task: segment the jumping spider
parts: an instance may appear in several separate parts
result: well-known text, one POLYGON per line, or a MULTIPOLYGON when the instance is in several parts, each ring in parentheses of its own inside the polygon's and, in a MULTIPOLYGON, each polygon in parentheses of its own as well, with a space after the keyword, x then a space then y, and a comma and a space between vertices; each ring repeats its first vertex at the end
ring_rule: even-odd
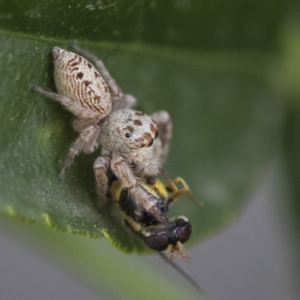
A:
POLYGON ((136 103, 135 97, 123 93, 102 62, 97 57, 73 44, 74 49, 79 55, 54 46, 52 51, 54 66, 54 77, 57 93, 46 90, 38 86, 32 86, 33 90, 60 103, 77 117, 73 123, 74 130, 79 132, 79 136, 71 146, 62 167, 58 178, 62 179, 66 170, 81 151, 85 153, 93 153, 101 145, 101 155, 94 161, 94 171, 96 179, 97 191, 100 203, 105 203, 108 189, 107 171, 109 166, 113 172, 139 204, 147 210, 151 211, 160 217, 158 209, 147 199, 148 195, 138 182, 142 179, 158 174, 159 170, 168 151, 168 146, 171 136, 172 126, 169 115, 166 111, 161 111, 149 116, 142 112, 131 109, 136 103), (93 61, 95 67, 88 61, 93 61), (160 138, 156 139, 159 131, 160 138))

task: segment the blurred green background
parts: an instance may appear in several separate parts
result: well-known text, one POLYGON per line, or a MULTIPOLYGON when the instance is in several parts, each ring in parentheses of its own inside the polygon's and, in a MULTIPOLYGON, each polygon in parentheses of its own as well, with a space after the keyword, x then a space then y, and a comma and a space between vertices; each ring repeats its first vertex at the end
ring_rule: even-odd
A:
MULTIPOLYGON (((91 282, 101 283, 100 290, 117 297, 142 299, 136 291, 141 291, 143 299, 162 297, 196 297, 186 284, 182 282, 183 288, 171 277, 155 281, 155 289, 147 283, 160 275, 160 271, 150 270, 143 257, 118 254, 86 237, 104 237, 120 250, 142 252, 146 250, 140 240, 124 227, 117 208, 113 204, 101 215, 95 208, 95 196, 92 164, 97 154, 80 156, 68 172, 65 181, 58 183, 56 177, 67 149, 76 136, 70 125, 72 116, 57 104, 31 92, 29 86, 34 83, 54 90, 50 49, 56 45, 67 49, 70 40, 76 40, 78 44, 101 57, 124 91, 138 98, 138 108, 149 113, 163 109, 169 110, 174 124, 174 134, 170 153, 165 168, 170 177, 182 176, 189 184, 196 197, 206 205, 200 209, 185 197, 173 206, 169 215, 183 214, 189 218, 193 226, 193 235, 187 246, 194 245, 229 225, 238 218, 246 205, 271 172, 279 191, 270 203, 270 208, 284 211, 290 221, 286 227, 293 240, 297 240, 299 221, 299 141, 299 60, 300 40, 299 5, 291 1, 198 1, 194 0, 152 1, 65 1, 53 0, 18 2, 2 0, 0 4, 0 69, 2 73, 0 85, 0 129, 0 210, 2 214, 20 220, 36 222, 67 233, 62 234, 51 231, 44 226, 15 224, 4 217, 4 228, 37 244, 42 241, 48 256, 71 257, 78 262, 77 270, 84 269, 91 282), (102 257, 107 257, 105 266, 100 264, 102 257), (78 238, 68 233, 77 233, 85 236, 78 238)), ((292 265, 299 267, 299 257, 295 254, 292 265)))

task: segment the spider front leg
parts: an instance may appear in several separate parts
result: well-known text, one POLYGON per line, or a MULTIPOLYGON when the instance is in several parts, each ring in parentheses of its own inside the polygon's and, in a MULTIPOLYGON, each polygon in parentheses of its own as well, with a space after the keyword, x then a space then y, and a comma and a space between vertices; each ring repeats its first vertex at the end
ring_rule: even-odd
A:
POLYGON ((86 153, 90 153, 94 151, 95 149, 95 144, 96 144, 100 129, 97 125, 92 125, 88 127, 83 131, 82 131, 77 139, 72 145, 70 148, 65 160, 61 171, 58 177, 59 177, 60 180, 63 179, 66 170, 72 163, 76 155, 79 155, 82 150, 86 153))
POLYGON ((96 159, 94 163, 94 173, 96 181, 96 191, 99 198, 98 202, 98 206, 100 207, 104 205, 107 201, 108 181, 107 175, 106 175, 111 159, 110 152, 104 149, 102 149, 102 151, 101 156, 96 159))
POLYGON ((84 119, 78 118, 73 121, 72 126, 74 130, 74 131, 78 132, 82 132, 83 131, 88 127, 92 125, 97 124, 94 119, 84 119))
POLYGON ((100 121, 100 117, 99 113, 85 108, 76 102, 71 99, 60 94, 55 93, 44 89, 38 86, 32 85, 31 88, 32 90, 37 92, 48 98, 52 99, 60 103, 61 104, 79 118, 82 119, 90 120, 91 125, 92 124, 96 124, 100 121))
POLYGON ((161 212, 159 208, 155 206, 154 202, 149 201, 147 191, 143 190, 138 180, 133 174, 128 164, 124 158, 113 152, 111 163, 111 168, 113 172, 122 183, 123 186, 128 189, 128 191, 139 204, 147 211, 148 211, 154 215, 156 220, 162 223, 167 223, 167 218, 161 214, 161 212))
POLYGON ((108 86, 112 97, 113 103, 113 109, 126 108, 130 108, 134 107, 136 103, 136 99, 131 95, 123 93, 121 88, 118 85, 105 66, 105 65, 102 60, 97 57, 88 51, 83 49, 74 43, 72 43, 71 46, 78 54, 82 55, 94 63, 96 67, 101 74, 108 86))
POLYGON ((172 131, 173 127, 171 119, 169 113, 165 111, 160 111, 155 113, 150 116, 153 121, 157 124, 158 128, 158 137, 161 143, 160 148, 159 150, 158 148, 158 157, 161 163, 161 165, 165 162, 169 149, 170 142, 172 137, 172 131))
POLYGON ((136 104, 137 102, 136 98, 129 94, 125 94, 119 103, 115 103, 114 108, 115 109, 129 108, 133 108, 136 104))

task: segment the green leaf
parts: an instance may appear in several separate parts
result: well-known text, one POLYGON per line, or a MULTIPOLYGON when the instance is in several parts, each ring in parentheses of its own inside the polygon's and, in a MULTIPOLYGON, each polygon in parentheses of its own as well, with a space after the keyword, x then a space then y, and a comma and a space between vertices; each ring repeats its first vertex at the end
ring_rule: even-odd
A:
MULTIPOLYGON (((262 67, 268 67, 258 58, 241 66, 241 59, 237 62, 231 57, 230 69, 220 63, 224 54, 209 55, 199 52, 133 44, 129 45, 105 44, 88 44, 91 51, 103 59, 111 72, 125 91, 135 95, 139 101, 139 108, 149 113, 163 109, 170 111, 174 124, 174 136, 166 169, 170 177, 182 176, 188 182, 197 198, 206 204, 202 209, 187 199, 178 200, 169 215, 187 215, 193 226, 192 242, 227 224, 236 216, 247 199, 248 194, 267 164, 275 146, 282 115, 280 97, 270 90, 262 78, 252 75, 262 67)), ((70 126, 72 116, 59 105, 32 92, 29 85, 34 84, 53 89, 52 66, 49 50, 55 45, 67 48, 66 43, 2 34, 0 40, 2 47, 0 64, 4 77, 0 85, 0 119, 2 131, 0 138, 0 174, 0 209, 2 213, 28 220, 37 221, 59 230, 95 237, 105 236, 114 245, 127 251, 144 251, 143 243, 124 226, 117 206, 113 204, 100 214, 95 207, 96 199, 92 166, 97 155, 80 155, 67 173, 64 182, 57 182, 57 175, 69 145, 76 137, 70 126)))
POLYGON ((15 32, 19 32, 48 38, 73 39, 81 39, 97 41, 110 41, 127 42, 131 41, 165 45, 179 46, 187 48, 216 48, 239 47, 237 48, 256 47, 270 48, 277 44, 277 35, 279 26, 284 16, 288 1, 258 0, 230 0, 226 1, 194 0, 185 1, 175 0, 86 0, 39 0, 19 1, 1 0, 0 28, 15 32))

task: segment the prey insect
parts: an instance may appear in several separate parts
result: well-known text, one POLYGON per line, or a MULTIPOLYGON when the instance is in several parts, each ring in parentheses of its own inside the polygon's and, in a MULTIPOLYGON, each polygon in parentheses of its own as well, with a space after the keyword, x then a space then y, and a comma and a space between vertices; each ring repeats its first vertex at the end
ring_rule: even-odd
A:
POLYGON ((170 179, 168 185, 164 185, 162 181, 157 178, 150 177, 139 183, 141 189, 143 189, 148 196, 148 201, 158 209, 160 213, 160 218, 143 207, 139 205, 139 202, 129 193, 127 188, 122 185, 122 182, 115 178, 111 181, 110 188, 110 196, 114 201, 118 201, 125 223, 130 229, 141 237, 149 248, 159 251, 165 251, 170 253, 170 258, 174 257, 177 252, 180 257, 185 257, 182 251, 182 246, 190 237, 192 230, 192 226, 186 217, 181 216, 169 219, 167 217, 169 206, 177 200, 182 194, 187 193, 192 197, 189 187, 182 178, 178 177, 171 181, 170 179), (183 187, 179 189, 175 184, 181 183, 183 187))
POLYGON ((150 178, 140 183, 142 189, 144 189, 148 195, 148 200, 158 208, 165 221, 161 222, 157 217, 142 207, 140 205, 116 177, 113 177, 110 183, 109 197, 118 203, 125 223, 131 230, 142 238, 147 246, 152 249, 158 251, 159 256, 173 268, 191 284, 196 290, 202 294, 203 290, 195 280, 171 259, 177 254, 183 258, 187 258, 183 252, 183 245, 190 237, 192 230, 192 226, 186 217, 180 216, 169 219, 167 217, 169 206, 177 200, 182 194, 187 193, 194 201, 194 198, 188 186, 182 178, 178 177, 173 180, 168 179, 165 174, 161 174, 168 180, 167 186, 158 178, 150 178), (160 251, 165 251, 170 254, 169 259, 160 251), (182 183, 182 188, 177 188, 177 183, 182 183))
POLYGON ((93 55, 73 44, 74 49, 78 54, 56 47, 52 49, 54 68, 54 79, 57 93, 42 88, 38 86, 32 86, 33 90, 45 96, 58 102, 74 114, 76 118, 73 124, 74 131, 79 132, 79 136, 71 146, 62 167, 59 178, 63 178, 66 171, 80 152, 93 153, 101 144, 101 155, 94 161, 94 170, 100 205, 106 202, 107 198, 108 185, 107 172, 109 167, 140 205, 151 212, 160 216, 157 208, 148 201, 148 194, 139 183, 144 177, 155 176, 158 172, 168 151, 168 143, 171 137, 172 126, 169 115, 166 111, 159 111, 150 116, 140 111, 132 109, 136 102, 135 97, 123 93, 104 65, 102 61, 93 55), (159 130, 160 138, 156 139, 159 130))

